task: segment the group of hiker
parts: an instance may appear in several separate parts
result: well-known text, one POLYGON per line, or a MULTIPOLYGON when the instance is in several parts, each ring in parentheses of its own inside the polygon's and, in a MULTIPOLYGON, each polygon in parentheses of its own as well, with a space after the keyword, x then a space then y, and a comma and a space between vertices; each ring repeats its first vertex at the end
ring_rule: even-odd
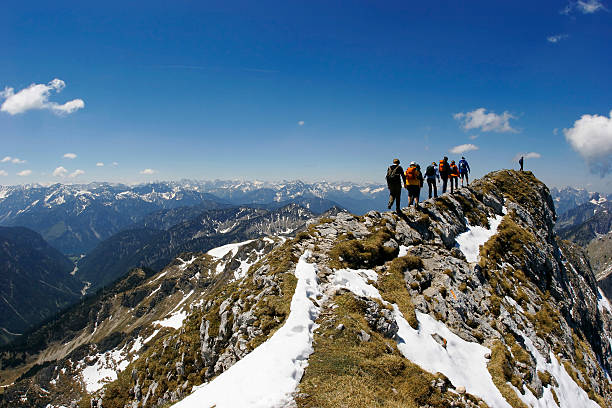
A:
POLYGON ((418 207, 419 201, 420 191, 424 184, 424 181, 427 181, 429 192, 429 198, 437 197, 437 183, 442 183, 442 194, 445 194, 450 180, 450 193, 459 188, 459 179, 461 179, 461 185, 463 188, 464 182, 469 186, 469 178, 470 168, 468 163, 464 156, 456 165, 454 159, 449 163, 446 155, 439 163, 433 162, 427 167, 423 175, 420 166, 413 161, 408 168, 404 171, 400 164, 399 159, 394 159, 392 165, 388 168, 386 178, 390 194, 388 206, 390 210, 394 202, 396 206, 396 212, 401 214, 400 207, 400 200, 403 187, 407 188, 409 200, 408 206, 414 205, 418 207))

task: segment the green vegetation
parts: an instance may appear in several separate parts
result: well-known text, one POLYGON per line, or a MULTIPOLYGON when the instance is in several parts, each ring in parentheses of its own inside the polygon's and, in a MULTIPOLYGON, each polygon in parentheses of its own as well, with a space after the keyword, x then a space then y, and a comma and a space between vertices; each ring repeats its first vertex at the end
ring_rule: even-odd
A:
POLYGON ((371 268, 377 265, 381 265, 390 260, 396 257, 399 251, 398 248, 383 246, 392 236, 389 230, 385 227, 382 227, 364 239, 359 240, 349 235, 340 236, 333 248, 328 252, 331 259, 330 266, 335 269, 346 268, 371 268))
POLYGON ((478 225, 489 229, 489 223, 487 213, 479 209, 473 204, 478 201, 474 200, 476 199, 470 200, 462 195, 460 194, 453 196, 461 205, 463 212, 465 216, 468 220, 471 225, 478 225))
POLYGON ((551 334, 557 336, 561 336, 562 333, 558 323, 562 318, 559 312, 555 309, 551 307, 547 301, 549 295, 547 292, 539 310, 534 314, 525 313, 526 316, 535 327, 537 335, 542 338, 549 338, 551 334))
POLYGON ((524 265, 526 257, 525 246, 535 243, 535 237, 528 231, 519 226, 516 222, 512 221, 515 214, 511 213, 503 219, 497 230, 497 234, 491 238, 481 247, 480 252, 481 259, 480 262, 482 267, 488 266, 495 267, 510 255, 514 255, 524 265))
POLYGON ((386 273, 380 276, 377 285, 384 300, 397 304, 400 311, 408 322, 413 328, 418 328, 418 323, 412 301, 409 293, 408 293, 404 279, 404 274, 405 270, 420 269, 424 266, 421 259, 412 255, 405 256, 393 259, 390 263, 386 273))
POLYGON ((491 352, 491 358, 487 367, 492 377, 494 383, 508 403, 514 408, 529 408, 520 399, 514 390, 508 385, 508 381, 516 387, 522 385, 522 381, 514 372, 512 364, 512 356, 505 345, 500 341, 496 341, 493 346, 491 352))
POLYGON ((529 171, 522 172, 511 170, 503 170, 488 174, 486 178, 481 179, 479 185, 485 193, 490 193, 495 189, 499 190, 505 197, 527 209, 534 208, 539 208, 541 197, 533 186, 543 184, 529 171))
POLYGON ((547 371, 537 371, 538 378, 539 378, 542 383, 543 386, 546 387, 552 384, 552 375, 547 371))
POLYGON ((291 300, 297 284, 297 279, 294 274, 286 273, 281 276, 280 288, 281 286, 281 292, 279 296, 268 296, 263 298, 258 304, 254 313, 258 320, 253 324, 263 331, 264 336, 260 336, 253 339, 248 345, 252 350, 262 343, 280 327, 280 322, 284 322, 290 311, 291 300))

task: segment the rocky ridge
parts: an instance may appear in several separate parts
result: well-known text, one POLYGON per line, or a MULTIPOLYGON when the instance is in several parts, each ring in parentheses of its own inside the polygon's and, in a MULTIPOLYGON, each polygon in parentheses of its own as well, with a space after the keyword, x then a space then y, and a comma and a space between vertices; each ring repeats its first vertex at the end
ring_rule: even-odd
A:
MULTIPOLYGON (((193 255, 186 264, 184 257, 155 276, 147 277, 140 295, 127 302, 128 314, 142 309, 158 279, 165 279, 170 270, 196 277, 191 265, 206 261, 211 280, 196 300, 188 286, 181 291, 181 309, 165 309, 154 321, 185 313, 180 325, 156 331, 155 325, 143 325, 138 335, 125 329, 113 345, 104 347, 108 354, 137 349, 137 355, 123 363, 117 379, 96 390, 80 382, 78 372, 71 372, 76 356, 53 359, 42 369, 25 375, 3 394, 4 405, 21 398, 22 403, 33 404, 25 391, 39 387, 38 400, 58 406, 161 407, 183 399, 201 384, 221 377, 253 350, 273 336, 286 321, 298 280, 295 273, 304 261, 315 268, 322 295, 311 300, 318 311, 315 326, 311 326, 311 350, 298 387, 289 396, 293 404, 302 407, 368 406, 491 407, 568 406, 610 405, 612 391, 610 385, 612 319, 609 304, 598 292, 595 278, 581 248, 554 237, 555 210, 549 190, 531 174, 504 170, 489 174, 458 193, 427 201, 418 209, 406 209, 403 216, 372 211, 359 218, 346 213, 325 217, 283 244, 267 237, 248 244, 274 241, 274 249, 251 262, 218 272, 207 255, 193 255), (71 393, 57 391, 64 380, 73 385, 71 393), (472 372, 453 364, 476 361, 472 372), (468 350, 476 350, 477 358, 461 359, 468 350)), ((103 349, 89 349, 79 357, 89 365, 103 349)), ((98 326, 111 325, 112 318, 104 315, 98 326)), ((216 256, 236 256, 232 249, 216 256)), ((118 288, 116 299, 127 299, 118 288)), ((109 336, 100 335, 97 345, 109 336)))

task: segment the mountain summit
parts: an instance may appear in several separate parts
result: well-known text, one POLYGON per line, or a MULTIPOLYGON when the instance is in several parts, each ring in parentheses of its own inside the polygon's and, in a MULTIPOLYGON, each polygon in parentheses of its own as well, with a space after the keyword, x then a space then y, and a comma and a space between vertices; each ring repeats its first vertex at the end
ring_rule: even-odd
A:
POLYGON ((319 219, 292 239, 268 237, 213 249, 207 253, 185 253, 157 274, 138 269, 80 309, 75 308, 2 353, 2 381, 15 382, 2 395, 3 406, 34 406, 161 407, 176 403, 176 407, 450 407, 609 407, 612 396, 610 383, 612 324, 611 304, 597 289, 595 278, 581 248, 554 237, 555 209, 548 188, 529 173, 504 170, 489 174, 453 195, 447 194, 404 211, 404 216, 373 211, 359 217, 344 213, 319 219))

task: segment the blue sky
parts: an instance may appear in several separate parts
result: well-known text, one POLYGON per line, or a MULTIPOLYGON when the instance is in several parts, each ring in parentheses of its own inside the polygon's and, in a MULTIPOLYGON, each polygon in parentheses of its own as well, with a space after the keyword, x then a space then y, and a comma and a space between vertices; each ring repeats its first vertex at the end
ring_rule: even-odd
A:
POLYGON ((0 89, 4 89, 0 102, 0 184, 61 181, 65 182, 235 178, 380 181, 392 157, 424 164, 446 155, 456 159, 462 155, 449 153, 453 147, 470 144, 479 148, 465 153, 476 177, 494 169, 517 167, 512 161, 518 153, 538 153, 525 166, 550 185, 574 185, 612 193, 609 167, 612 154, 612 75, 612 3, 598 1, 482 2, 278 2, 109 2, 93 8, 78 2, 11 2, 3 7, 0 29, 0 89), (23 94, 34 83, 42 86, 23 94))

